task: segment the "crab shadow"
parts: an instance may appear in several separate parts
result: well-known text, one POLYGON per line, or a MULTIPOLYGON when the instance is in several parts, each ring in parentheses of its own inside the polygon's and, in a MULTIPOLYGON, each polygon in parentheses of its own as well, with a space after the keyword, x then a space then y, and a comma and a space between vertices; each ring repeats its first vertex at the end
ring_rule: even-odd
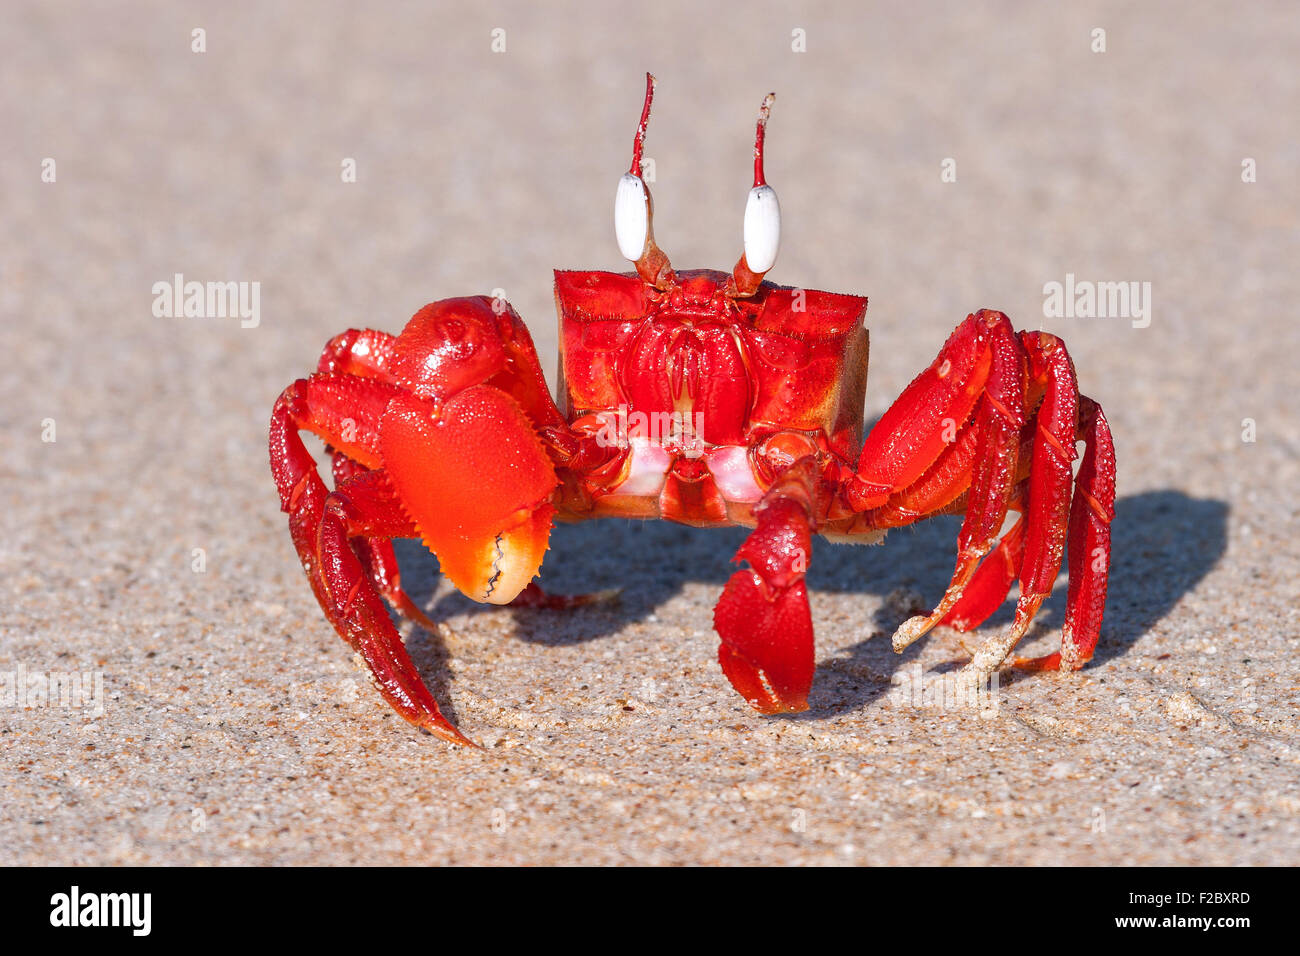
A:
MULTIPOLYGON (((454 615, 511 614, 517 639, 556 647, 580 644, 611 635, 633 623, 669 619, 714 638, 710 608, 736 566, 730 561, 748 533, 744 528, 698 529, 665 522, 602 520, 555 526, 539 583, 551 593, 564 594, 621 588, 618 599, 566 611, 480 605, 447 588, 438 588, 437 560, 416 541, 396 542, 404 580, 413 599, 440 621, 454 615), (707 609, 672 607, 688 583, 710 585, 707 609)), ((817 538, 808 575, 815 628, 824 625, 816 594, 859 594, 879 597, 861 622, 862 639, 829 655, 821 653, 808 712, 778 719, 812 720, 857 710, 890 692, 892 674, 919 653, 920 643, 899 656, 891 650, 889 635, 908 615, 926 612, 951 577, 960 519, 948 517, 893 531, 881 546, 836 545, 817 538)), ((1214 568, 1226 550, 1228 505, 1222 500, 1194 498, 1172 489, 1127 496, 1116 501, 1111 577, 1100 643, 1090 667, 1120 657, 1214 568)), ((1065 569, 1021 646, 1047 635, 1057 640, 1065 611, 1065 569)), ((941 669, 958 668, 964 661, 960 645, 973 648, 984 635, 1010 623, 1014 603, 1009 600, 978 631, 955 640, 938 633, 928 639, 951 639, 955 654, 941 669)), ((410 649, 423 674, 444 674, 445 651, 434 637, 413 638, 410 649)), ((1036 679, 1035 675, 1010 674, 1008 680, 1036 679)))

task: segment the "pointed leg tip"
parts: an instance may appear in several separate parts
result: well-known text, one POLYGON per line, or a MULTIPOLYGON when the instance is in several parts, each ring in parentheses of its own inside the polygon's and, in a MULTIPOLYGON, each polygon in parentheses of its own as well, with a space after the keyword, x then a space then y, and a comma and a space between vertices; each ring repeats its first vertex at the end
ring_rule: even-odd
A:
POLYGON ((982 655, 978 649, 976 653, 958 672, 961 679, 982 682, 989 680, 995 672, 999 670, 1000 661, 991 661, 987 655, 982 655))
POLYGON ((765 716, 800 713, 808 711, 810 707, 805 696, 792 696, 786 699, 762 700, 755 699, 748 701, 754 709, 765 716))
POLYGON ((440 715, 435 715, 416 725, 430 734, 450 743, 480 750, 484 749, 481 745, 467 737, 456 727, 440 715))
POLYGON ((394 602, 400 614, 404 617, 431 633, 438 634, 438 626, 432 619, 411 600, 404 595, 394 602))
POLYGON ((587 600, 583 603, 595 603, 616 602, 620 600, 623 589, 620 587, 615 587, 594 592, 581 596, 587 600))
POLYGON ((1058 652, 1034 658, 1027 658, 1017 657, 1010 663, 1013 668, 1026 671, 1041 671, 1056 670, 1060 668, 1060 660, 1061 656, 1058 652))
POLYGON ((895 653, 900 653, 926 633, 932 625, 930 616, 919 615, 910 618, 902 623, 896 630, 892 638, 892 646, 895 653))

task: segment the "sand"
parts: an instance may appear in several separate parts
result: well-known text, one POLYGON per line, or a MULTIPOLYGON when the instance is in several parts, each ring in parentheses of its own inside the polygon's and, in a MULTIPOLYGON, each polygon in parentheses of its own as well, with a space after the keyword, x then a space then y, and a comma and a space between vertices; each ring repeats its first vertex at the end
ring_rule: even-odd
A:
MULTIPOLYGON (((760 3, 707 15, 675 1, 616 12, 596 3, 543 12, 523 4, 452 13, 377 2, 357 5, 135 4, 128 9, 10 4, 0 42, 0 162, 5 227, 0 232, 0 495, 0 672, 98 674, 102 709, 28 700, 0 705, 0 864, 336 864, 343 863, 1184 864, 1295 863, 1300 840, 1297 491, 1300 487, 1297 393, 1299 22, 1288 4, 1013 5, 823 5, 793 14, 760 3), (989 306, 1067 340, 1084 390, 1107 409, 1120 463, 1112 590, 1097 659, 1080 674, 1006 675, 985 711, 899 699, 898 680, 951 670, 1010 610, 973 636, 939 629, 899 657, 888 638, 905 616, 937 600, 952 570, 957 524, 949 519, 894 533, 880 548, 817 545, 810 577, 819 666, 808 714, 764 720, 733 693, 717 667, 711 611, 743 533, 607 521, 557 529, 541 580, 557 592, 622 587, 620 602, 565 614, 479 607, 451 590, 418 543, 400 544, 408 586, 442 633, 410 632, 408 647, 448 713, 486 750, 459 750, 405 726, 370 689, 315 604, 295 558, 266 464, 266 423, 276 394, 313 367, 325 339, 351 325, 397 330, 427 300, 502 289, 531 325, 548 372, 556 362, 551 268, 621 269, 610 218, 615 182, 625 168, 646 68, 661 80, 646 153, 656 161, 657 238, 680 267, 729 267, 738 255, 754 113, 764 92, 777 90, 766 169, 786 214, 775 282, 870 295, 872 351, 866 415, 878 416, 970 310, 989 306), (257 319, 156 316, 154 287, 185 280, 260 282, 257 319), (1070 281, 1151 283, 1146 317, 1044 317, 1045 284, 1070 281)), ((1065 577, 1023 647, 1044 654, 1059 643, 1065 577)))

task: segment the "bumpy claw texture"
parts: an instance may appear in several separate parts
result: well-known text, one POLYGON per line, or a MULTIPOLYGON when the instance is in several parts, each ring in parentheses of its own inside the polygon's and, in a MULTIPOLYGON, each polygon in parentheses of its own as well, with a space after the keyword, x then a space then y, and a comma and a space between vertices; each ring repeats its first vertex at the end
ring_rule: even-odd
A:
POLYGON ((443 571, 462 592, 478 601, 505 605, 515 598, 536 574, 548 544, 553 509, 548 501, 557 484, 556 474, 534 429, 515 401, 494 387, 480 385, 464 390, 442 403, 409 395, 397 396, 390 404, 381 423, 381 452, 386 469, 408 514, 412 517, 426 546, 438 556, 443 571), (429 462, 457 462, 454 468, 429 468, 429 462))

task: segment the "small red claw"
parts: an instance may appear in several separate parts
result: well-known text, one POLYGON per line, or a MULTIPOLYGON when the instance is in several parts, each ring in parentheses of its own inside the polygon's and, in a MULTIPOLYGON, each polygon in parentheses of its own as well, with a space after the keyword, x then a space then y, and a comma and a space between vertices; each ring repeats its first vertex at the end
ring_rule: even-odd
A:
POLYGON ((730 683, 759 712, 767 715, 805 711, 815 669, 812 621, 805 586, 802 581, 783 591, 768 595, 757 572, 740 570, 731 577, 715 610, 715 627, 722 639, 719 649, 719 662, 730 683))
POLYGON ((732 574, 714 611, 715 628, 722 639, 718 661, 733 686, 761 713, 769 714, 805 711, 815 668, 814 634, 804 578, 811 550, 812 489, 815 478, 814 459, 805 457, 779 477, 756 510, 757 526, 736 554, 751 567, 732 574))

